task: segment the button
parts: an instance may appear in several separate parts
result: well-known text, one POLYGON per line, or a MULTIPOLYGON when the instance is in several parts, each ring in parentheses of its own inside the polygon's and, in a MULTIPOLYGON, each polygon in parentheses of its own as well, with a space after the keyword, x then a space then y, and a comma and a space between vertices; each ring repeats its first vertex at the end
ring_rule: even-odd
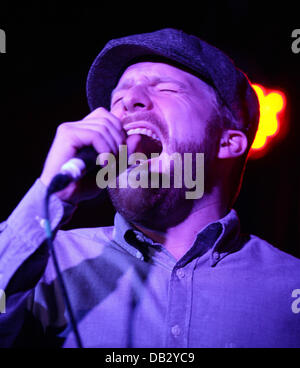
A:
POLYGON ((220 253, 216 252, 214 252, 213 255, 214 260, 216 260, 216 261, 220 259, 220 253))
POLYGON ((171 329, 171 332, 174 337, 178 337, 180 335, 181 331, 180 327, 178 325, 174 325, 171 329))
POLYGON ((177 277, 180 279, 184 278, 185 276, 185 271, 181 268, 179 268, 176 272, 177 277))

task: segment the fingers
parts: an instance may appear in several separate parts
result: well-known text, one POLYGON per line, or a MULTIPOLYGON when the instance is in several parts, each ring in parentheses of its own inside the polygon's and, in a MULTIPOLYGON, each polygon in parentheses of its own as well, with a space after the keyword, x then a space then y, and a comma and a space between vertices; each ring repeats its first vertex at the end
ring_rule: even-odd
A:
POLYGON ((82 120, 82 124, 84 122, 88 122, 94 125, 102 124, 106 126, 109 130, 110 135, 114 138, 118 146, 125 142, 127 137, 122 124, 120 120, 114 115, 104 108, 100 107, 101 108, 98 108, 93 111, 82 120))
MULTIPOLYGON (((86 130, 90 130, 101 135, 102 139, 106 140, 110 147, 112 152, 117 153, 119 145, 123 144, 126 140, 126 134, 119 119, 104 108, 98 108, 84 118, 80 121, 62 124, 63 129, 65 126, 70 129, 70 131, 77 136, 78 140, 74 143, 77 149, 85 145, 91 144, 91 142, 88 142, 87 134, 86 130), (80 133, 84 134, 85 129, 85 140, 80 140, 80 133)), ((91 140, 97 142, 97 135, 91 140)), ((102 151, 96 150, 100 153, 102 151)), ((96 147, 93 148, 97 149, 96 147)))
POLYGON ((66 143, 70 142, 69 144, 74 148, 75 152, 82 147, 86 146, 93 145, 95 149, 98 153, 105 152, 111 152, 115 153, 118 151, 118 147, 122 142, 122 138, 120 133, 114 131, 114 136, 112 133, 112 128, 108 124, 98 123, 90 123, 76 122, 74 123, 66 123, 62 124, 59 128, 59 133, 62 138, 66 143))
POLYGON ((114 127, 118 130, 123 130, 123 127, 121 121, 114 115, 104 108, 103 107, 99 107, 93 111, 88 115, 84 118, 81 120, 84 121, 89 120, 106 119, 112 123, 114 127))
POLYGON ((71 122, 63 123, 58 127, 55 138, 47 157, 41 177, 44 184, 48 185, 54 175, 58 173, 63 164, 76 155, 77 151, 83 147, 92 145, 98 153, 112 153, 118 156, 119 145, 125 143, 126 139, 126 134, 119 119, 104 108, 98 108, 88 115, 82 120, 75 122, 71 122))

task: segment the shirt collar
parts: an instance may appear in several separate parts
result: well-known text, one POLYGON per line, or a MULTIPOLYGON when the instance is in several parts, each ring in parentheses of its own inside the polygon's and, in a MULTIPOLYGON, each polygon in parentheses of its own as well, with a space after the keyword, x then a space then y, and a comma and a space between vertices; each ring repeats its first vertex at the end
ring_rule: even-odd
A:
POLYGON ((240 245, 239 238, 240 240, 240 223, 239 218, 235 210, 231 209, 227 215, 218 221, 221 226, 221 232, 215 242, 212 249, 210 262, 212 267, 219 263, 223 258, 239 249, 240 245))
MULTIPOLYGON (((180 263, 182 266, 194 257, 199 257, 211 249, 210 260, 210 265, 213 267, 217 265, 225 256, 237 250, 238 244, 238 240, 240 233, 240 224, 238 216, 235 210, 231 209, 226 216, 216 221, 209 224, 197 234, 197 236, 193 245, 187 253, 181 258, 180 263)), ((154 248, 161 248, 161 245, 152 241, 152 240, 136 229, 117 212, 114 221, 114 225, 113 240, 134 256, 141 259, 145 259, 147 256, 146 251, 148 245, 154 248)))

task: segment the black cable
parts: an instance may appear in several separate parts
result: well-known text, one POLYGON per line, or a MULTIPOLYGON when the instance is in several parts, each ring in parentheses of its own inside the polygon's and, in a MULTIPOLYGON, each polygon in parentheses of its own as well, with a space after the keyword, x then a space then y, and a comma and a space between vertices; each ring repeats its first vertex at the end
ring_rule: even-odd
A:
POLYGON ((78 349, 83 347, 81 339, 74 316, 70 300, 63 279, 58 263, 54 247, 53 238, 53 234, 51 229, 51 225, 49 213, 49 204, 50 196, 54 193, 65 188, 73 179, 65 175, 59 174, 53 179, 48 188, 44 203, 45 217, 45 229, 47 238, 47 242, 54 264, 55 269, 58 279, 60 287, 62 291, 66 307, 67 312, 69 316, 71 326, 74 333, 78 349))

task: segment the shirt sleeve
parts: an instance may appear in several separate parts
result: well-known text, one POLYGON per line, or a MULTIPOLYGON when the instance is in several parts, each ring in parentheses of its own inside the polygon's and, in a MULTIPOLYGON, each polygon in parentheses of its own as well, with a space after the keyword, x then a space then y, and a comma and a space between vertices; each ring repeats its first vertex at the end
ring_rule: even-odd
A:
MULTIPOLYGON (((38 179, 6 221, 0 224, 0 289, 5 302, 5 307, 0 316, 0 346, 11 346, 18 335, 28 321, 26 319, 27 312, 32 302, 34 293, 34 289, 44 272, 49 257, 44 226, 44 200, 46 193, 46 188, 42 182, 38 179)), ((50 199, 49 208, 51 228, 56 231, 60 225, 70 217, 76 208, 70 204, 63 202, 54 194, 50 199)))
MULTIPOLYGON (((42 182, 38 179, 6 221, 0 224, 0 289, 4 290, 12 276, 25 260, 38 249, 41 244, 46 240, 44 225, 45 224, 44 215, 44 200, 46 193, 46 188, 42 182)), ((51 228, 55 231, 59 225, 63 223, 74 212, 75 206, 61 201, 55 194, 51 196, 49 208, 51 228)))

